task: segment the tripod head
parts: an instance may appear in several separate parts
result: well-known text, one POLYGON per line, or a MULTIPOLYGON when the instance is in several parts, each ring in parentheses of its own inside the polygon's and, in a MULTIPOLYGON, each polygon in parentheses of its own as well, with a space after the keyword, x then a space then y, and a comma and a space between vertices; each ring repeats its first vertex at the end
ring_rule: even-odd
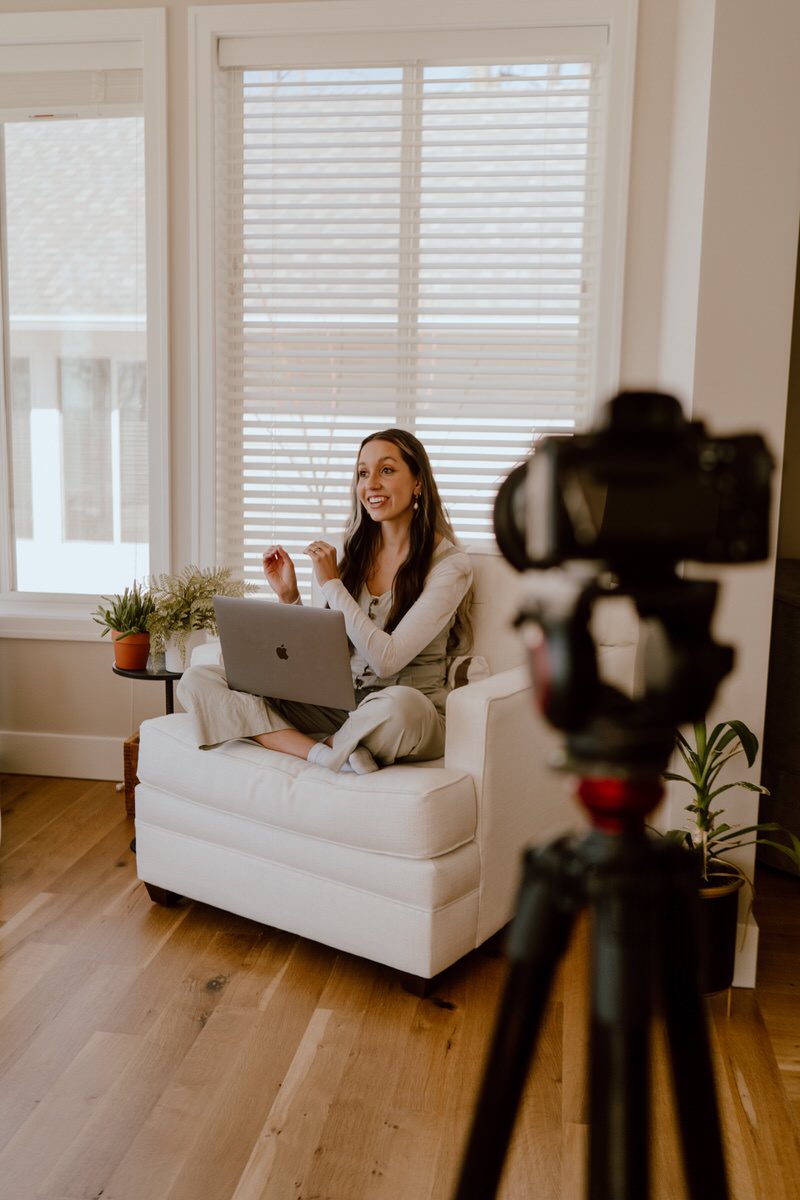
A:
POLYGON ((550 723, 566 732, 564 757, 559 765, 584 777, 578 794, 596 823, 610 828, 627 815, 638 821, 659 802, 661 794, 660 779, 672 753, 676 727, 702 719, 713 700, 718 685, 733 666, 733 650, 714 641, 710 629, 718 588, 713 581, 685 581, 669 570, 658 577, 638 578, 630 571, 625 579, 607 572, 587 579, 585 572, 570 567, 526 574, 517 624, 527 647, 537 706, 550 723), (633 695, 602 680, 597 647, 590 628, 595 607, 607 599, 629 596, 640 621, 639 677, 633 695), (605 780, 602 789, 589 783, 605 780))

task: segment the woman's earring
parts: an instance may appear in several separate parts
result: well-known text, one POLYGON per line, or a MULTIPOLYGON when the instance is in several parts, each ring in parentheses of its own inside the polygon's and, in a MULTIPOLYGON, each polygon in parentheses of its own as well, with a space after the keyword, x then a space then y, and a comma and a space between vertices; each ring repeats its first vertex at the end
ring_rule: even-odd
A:
POLYGON ((419 492, 415 496, 413 507, 413 511, 416 512, 419 510, 419 492))

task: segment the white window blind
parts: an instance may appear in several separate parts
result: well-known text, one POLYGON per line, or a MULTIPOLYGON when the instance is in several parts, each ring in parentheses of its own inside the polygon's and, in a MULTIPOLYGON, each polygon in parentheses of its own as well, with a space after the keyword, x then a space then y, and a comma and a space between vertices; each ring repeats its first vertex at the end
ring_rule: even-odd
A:
POLYGON ((21 75, 0 75, 0 113, 6 119, 44 119, 51 117, 116 113, 118 110, 140 112, 142 101, 142 72, 138 70, 100 71, 33 73, 21 75))
MULTIPOLYGON (((217 556, 257 580, 262 547, 276 539, 297 552, 314 536, 335 536, 346 523, 352 466, 362 435, 395 424, 414 430, 426 446, 457 533, 468 544, 492 539, 492 506, 498 485, 542 432, 571 432, 585 420, 594 397, 605 114, 605 29, 493 31, 491 37, 427 35, 413 60, 395 61, 334 34, 309 46, 308 39, 231 39, 220 44, 217 100, 217 472, 217 556)), ((391 39, 393 53, 408 48, 391 39)))
POLYGON ((140 111, 143 99, 142 47, 136 42, 118 43, 95 42, 54 45, 0 45, 0 113, 6 119, 27 119, 51 116, 105 114, 121 111, 140 111))

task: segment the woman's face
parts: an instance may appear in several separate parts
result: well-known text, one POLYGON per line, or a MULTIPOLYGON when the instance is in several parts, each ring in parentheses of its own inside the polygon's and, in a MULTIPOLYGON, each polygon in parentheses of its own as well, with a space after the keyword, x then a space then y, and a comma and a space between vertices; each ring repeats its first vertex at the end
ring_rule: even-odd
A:
POLYGON ((382 440, 372 440, 362 447, 357 466, 356 491, 360 502, 373 521, 382 523, 400 518, 410 521, 415 495, 419 488, 418 482, 399 450, 393 443, 382 440))

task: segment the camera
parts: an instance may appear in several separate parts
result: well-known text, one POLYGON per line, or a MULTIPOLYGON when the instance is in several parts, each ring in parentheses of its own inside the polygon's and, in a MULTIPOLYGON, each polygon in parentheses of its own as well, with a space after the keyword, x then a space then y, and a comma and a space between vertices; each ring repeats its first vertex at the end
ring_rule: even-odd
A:
POLYGON ((656 999, 667 1030, 688 1194, 726 1200, 728 1193, 702 987, 703 960, 697 859, 668 838, 658 838, 646 825, 663 794, 663 779, 680 725, 705 719, 719 684, 734 665, 734 648, 716 643, 710 630, 719 586, 711 579, 686 578, 677 566, 686 559, 713 564, 757 561, 768 556, 772 457, 760 435, 710 438, 701 423, 687 421, 676 398, 657 392, 622 393, 607 403, 594 430, 572 438, 548 437, 502 484, 495 503, 495 531, 500 550, 523 575, 516 624, 528 652, 533 696, 544 718, 566 735, 555 765, 580 777, 577 796, 592 823, 588 835, 562 837, 526 852, 518 905, 508 940, 509 973, 455 1200, 482 1200, 495 1193, 557 960, 563 955, 577 911, 590 908, 591 950, 588 1195, 605 1198, 650 1196, 649 1038, 656 999), (636 615, 635 664, 604 675, 593 625, 594 606, 620 600, 636 615))
POLYGON ((676 397, 658 392, 625 392, 606 402, 594 431, 569 437, 547 437, 528 460, 511 472, 498 491, 494 512, 495 533, 501 552, 517 570, 545 568, 580 559, 606 561, 614 571, 646 573, 660 563, 674 565, 684 559, 712 563, 737 563, 764 560, 769 554, 770 480, 774 462, 760 434, 710 438, 701 422, 687 421, 676 397))

